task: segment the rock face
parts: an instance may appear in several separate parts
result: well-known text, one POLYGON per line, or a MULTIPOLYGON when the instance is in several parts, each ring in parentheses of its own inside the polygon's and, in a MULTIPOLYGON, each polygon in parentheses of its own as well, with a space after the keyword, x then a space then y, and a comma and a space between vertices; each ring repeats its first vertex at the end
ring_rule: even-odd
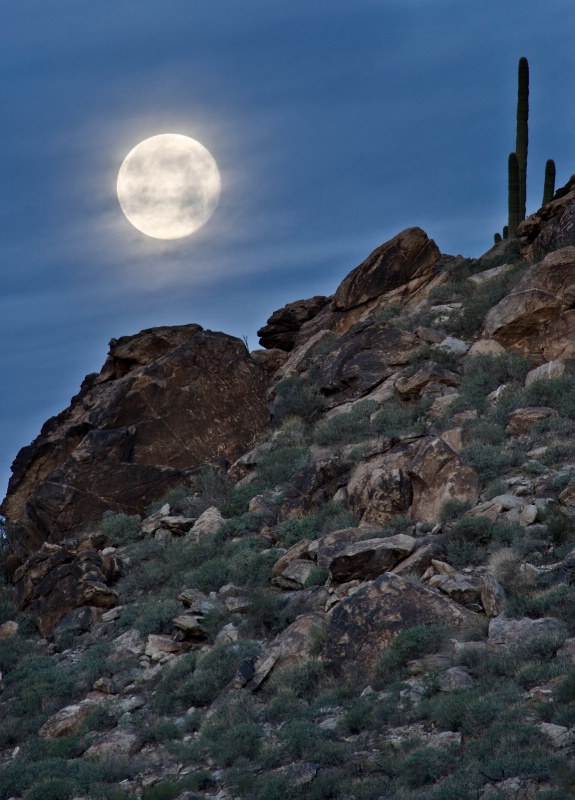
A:
POLYGON ((524 257, 531 259, 537 259, 559 248, 575 244, 575 174, 570 179, 565 187, 557 191, 553 200, 521 223, 518 229, 518 236, 522 237, 526 242, 522 250, 524 257))
POLYGON ((464 609, 459 605, 429 588, 409 582, 396 574, 386 573, 370 583, 366 584, 349 597, 343 600, 334 608, 329 621, 327 640, 323 653, 325 660, 337 670, 351 669, 369 673, 374 669, 383 648, 389 645, 400 631, 421 624, 442 624, 458 629, 474 623, 477 615, 464 609))
POLYGON ((224 334, 202 330, 198 325, 146 330, 134 336, 112 341, 109 356, 100 374, 88 376, 69 408, 46 423, 37 439, 18 453, 2 510, 10 523, 10 545, 22 557, 38 549, 44 541, 59 541, 101 517, 106 509, 140 514, 146 506, 203 463, 220 459, 235 460, 250 444, 256 434, 266 425, 269 417, 264 395, 265 388, 261 370, 251 358, 240 340, 224 334))
MULTIPOLYGON (((402 295, 410 294, 432 279, 435 273, 435 266, 442 256, 434 241, 429 239, 422 229, 414 227, 406 229, 374 251, 342 281, 336 292, 332 306, 334 310, 347 310, 365 303, 374 298, 402 286, 402 295)), ((402 298, 398 297, 395 301, 400 303, 402 298)))
POLYGON ((293 349, 297 333, 305 322, 313 318, 328 303, 328 298, 323 296, 314 296, 313 298, 293 302, 274 312, 268 320, 266 325, 256 332, 260 339, 260 344, 265 348, 276 348, 288 352, 293 349))
POLYGON ((485 319, 485 335, 496 340, 502 345, 538 364, 559 359, 573 358, 575 353, 575 248, 571 246, 549 254, 541 262, 530 267, 513 290, 488 312, 485 319))
POLYGON ((101 611, 115 605, 119 596, 110 585, 120 576, 120 566, 113 555, 105 555, 90 549, 84 550, 69 546, 46 545, 25 562, 15 574, 16 602, 19 608, 34 615, 39 629, 43 636, 51 634, 57 625, 71 612, 82 608, 88 620, 69 620, 76 625, 86 624, 87 629, 101 611))

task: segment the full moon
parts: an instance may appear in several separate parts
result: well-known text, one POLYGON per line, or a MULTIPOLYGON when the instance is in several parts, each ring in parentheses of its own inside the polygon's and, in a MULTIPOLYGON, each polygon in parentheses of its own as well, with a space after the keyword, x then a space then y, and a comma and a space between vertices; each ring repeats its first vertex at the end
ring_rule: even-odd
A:
POLYGON ((216 161, 208 150, 196 140, 179 134, 161 134, 146 139, 131 150, 125 158, 119 171, 117 182, 117 193, 120 206, 128 221, 143 234, 159 239, 176 239, 188 236, 203 226, 212 215, 218 203, 221 181, 216 161))

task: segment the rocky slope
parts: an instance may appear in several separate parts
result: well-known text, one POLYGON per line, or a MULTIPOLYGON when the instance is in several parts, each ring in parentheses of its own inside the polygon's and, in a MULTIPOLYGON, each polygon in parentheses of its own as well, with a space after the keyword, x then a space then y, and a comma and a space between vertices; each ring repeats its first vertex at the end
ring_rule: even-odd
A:
POLYGON ((39 437, 17 456, 3 512, 7 519, 0 607, 0 798, 112 798, 389 799, 512 798, 559 800, 575 794, 575 301, 574 178, 551 203, 521 224, 518 239, 500 243, 477 261, 443 255, 421 229, 411 227, 380 247, 346 277, 333 296, 296 301, 273 313, 260 333, 263 349, 248 354, 240 340, 193 325, 152 329, 113 342, 101 373, 89 376, 67 410, 45 424, 39 437))

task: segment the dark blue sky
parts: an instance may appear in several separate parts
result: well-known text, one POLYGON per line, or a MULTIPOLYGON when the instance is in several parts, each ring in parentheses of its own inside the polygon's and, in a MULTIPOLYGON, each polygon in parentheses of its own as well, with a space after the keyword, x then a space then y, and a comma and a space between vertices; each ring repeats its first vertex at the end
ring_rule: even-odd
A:
POLYGON ((517 60, 527 56, 531 71, 528 212, 540 206, 545 159, 555 158, 559 186, 575 171, 575 102, 572 0, 482 0, 481 4, 452 0, 156 0, 3 0, 0 9, 0 45, 2 293, 2 391, 0 417, 0 494, 17 450, 36 436, 43 421, 66 406, 86 373, 100 370, 109 340, 151 326, 192 322, 248 338, 251 349, 258 347, 255 333, 275 308, 302 297, 332 293, 342 278, 381 243, 408 226, 421 225, 444 252, 476 256, 485 251, 506 221, 506 162, 514 147, 517 60), (182 133, 201 141, 215 156, 223 178, 219 208, 201 231, 186 239, 167 242, 140 235, 123 217, 115 195, 116 174, 126 153, 142 139, 164 132, 182 133))

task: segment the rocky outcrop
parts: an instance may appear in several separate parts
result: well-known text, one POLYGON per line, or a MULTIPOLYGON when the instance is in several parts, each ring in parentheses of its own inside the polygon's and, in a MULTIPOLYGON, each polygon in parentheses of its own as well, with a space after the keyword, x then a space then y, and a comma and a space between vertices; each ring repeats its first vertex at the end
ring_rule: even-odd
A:
POLYGON ((530 267, 513 290, 488 312, 485 318, 485 336, 493 338, 506 348, 539 364, 549 361, 572 358, 575 354, 575 247, 567 247, 546 256, 543 261, 530 267))
POLYGON ((406 558, 412 553, 416 545, 416 540, 411 536, 403 534, 393 536, 369 539, 349 545, 334 556, 328 566, 333 581, 340 582, 358 579, 365 580, 370 580, 393 568, 397 563, 406 558))
POLYGON ((110 509, 131 514, 139 513, 176 483, 181 482, 201 464, 223 459, 232 461, 242 454, 269 419, 262 373, 239 339, 192 325, 147 330, 136 335, 112 341, 108 358, 100 374, 89 376, 67 410, 48 421, 35 441, 18 453, 2 510, 10 523, 8 534, 12 548, 23 557, 39 548, 44 541, 58 541, 78 531, 110 509))
POLYGON ((265 348, 275 348, 288 352, 293 349, 296 336, 304 323, 317 315, 328 303, 329 298, 322 296, 315 296, 307 300, 301 300, 290 303, 273 313, 268 320, 266 325, 256 332, 260 339, 261 346, 265 348))
POLYGON ((118 595, 111 586, 121 575, 120 565, 114 555, 70 545, 64 546, 46 544, 19 568, 14 577, 17 606, 34 616, 38 627, 43 636, 47 636, 72 612, 83 607, 86 620, 70 619, 71 627, 83 626, 88 629, 104 610, 116 605, 118 595))
POLYGON ((335 294, 332 306, 333 310, 347 310, 364 304, 374 298, 401 288, 401 294, 394 298, 394 302, 399 302, 432 279, 435 273, 436 264, 441 259, 441 254, 435 242, 429 239, 422 229, 416 227, 406 229, 374 251, 342 281, 335 294))
POLYGON ((366 674, 372 672, 383 649, 389 645, 400 631, 420 624, 440 624, 457 630, 474 623, 478 616, 431 589, 411 582, 396 574, 386 573, 373 581, 366 584, 335 606, 330 616, 326 644, 322 654, 327 663, 336 670, 343 672, 351 670, 366 674))
POLYGON ((517 234, 523 241, 522 253, 525 259, 534 260, 560 248, 575 244, 575 175, 570 178, 566 186, 557 191, 552 201, 530 216, 519 225, 517 234))

